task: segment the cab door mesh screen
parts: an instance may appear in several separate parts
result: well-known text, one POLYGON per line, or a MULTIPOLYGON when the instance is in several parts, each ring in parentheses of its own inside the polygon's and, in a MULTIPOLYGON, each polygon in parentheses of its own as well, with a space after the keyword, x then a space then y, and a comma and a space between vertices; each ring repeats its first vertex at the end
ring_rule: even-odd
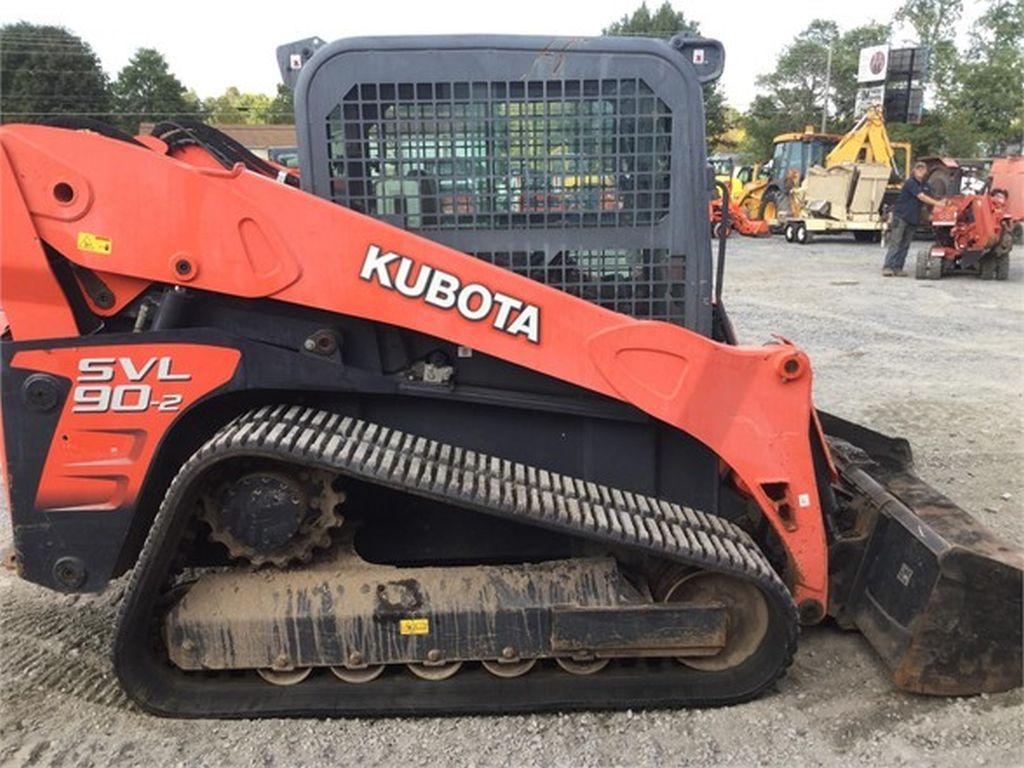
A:
POLYGON ((415 83, 364 82, 352 86, 328 114, 326 124, 331 200, 454 245, 482 258, 600 305, 634 316, 684 323, 685 259, 664 248, 569 248, 556 250, 484 251, 451 241, 453 233, 522 231, 526 242, 541 232, 591 229, 650 232, 636 241, 658 242, 653 232, 671 213, 672 113, 641 78, 549 80, 467 81, 415 83))

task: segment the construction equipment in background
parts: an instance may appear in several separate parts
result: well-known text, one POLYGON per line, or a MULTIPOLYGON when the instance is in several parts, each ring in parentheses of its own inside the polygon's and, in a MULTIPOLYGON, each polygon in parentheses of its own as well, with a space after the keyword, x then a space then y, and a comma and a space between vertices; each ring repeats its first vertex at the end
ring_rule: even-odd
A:
POLYGON ((882 211, 883 203, 890 177, 889 166, 875 163, 845 163, 828 168, 812 167, 799 189, 793 195, 801 214, 786 221, 782 229, 786 241, 805 245, 813 241, 815 235, 826 235, 853 232, 858 241, 879 241, 887 223, 882 211))
MULTIPOLYGON (((983 191, 988 187, 987 174, 992 161, 988 159, 965 159, 940 156, 926 156, 918 159, 926 165, 925 181, 931 191, 931 195, 937 198, 946 198, 961 194, 976 194, 983 191)), ((931 223, 932 209, 923 205, 915 235, 920 238, 934 239, 935 233, 931 223)))
POLYGON ((770 235, 770 228, 768 222, 761 220, 753 220, 748 217, 744 209, 737 203, 730 199, 728 207, 729 215, 723 223, 723 202, 720 195, 709 202, 709 218, 711 225, 711 232, 713 238, 728 237, 733 230, 744 236, 765 236, 770 235))
POLYGON ((848 164, 880 164, 889 167, 888 197, 893 197, 898 194, 903 183, 911 175, 912 149, 908 142, 891 142, 880 107, 873 107, 868 110, 851 130, 846 133, 826 157, 824 167, 831 168, 848 164))
POLYGON ((772 227, 778 226, 780 219, 793 214, 791 193, 803 180, 809 168, 820 164, 841 139, 841 135, 817 132, 813 125, 807 125, 803 132, 781 134, 775 137, 773 155, 769 162, 756 167, 751 173, 752 177, 735 198, 749 220, 764 220, 772 227))
POLYGON ((731 198, 738 201, 743 192, 744 183, 737 177, 734 157, 727 155, 713 155, 707 159, 712 168, 716 182, 728 185, 731 198))
POLYGON ((1021 684, 1022 556, 915 475, 908 445, 813 408, 809 357, 789 341, 740 347, 723 303, 726 237, 711 261, 702 87, 719 76, 725 53, 714 40, 469 36, 307 40, 278 49, 282 74, 296 93, 300 174, 255 161, 216 133, 174 123, 148 137, 35 125, 0 126, 0 297, 9 325, 0 348, 4 461, 18 571, 23 578, 63 592, 94 592, 130 569, 114 640, 114 668, 127 694, 147 711, 178 716, 380 715, 728 704, 753 698, 774 684, 791 664, 800 628, 828 617, 863 632, 905 690, 945 695, 1005 690, 1021 684))
MULTIPOLYGON (((804 217, 803 205, 816 199, 813 192, 796 193, 805 182, 812 167, 830 169, 842 166, 866 164, 883 165, 890 169, 885 192, 879 204, 879 213, 883 212, 898 194, 902 184, 910 174, 912 151, 909 142, 891 142, 880 110, 872 107, 860 118, 855 126, 844 135, 818 133, 808 124, 803 134, 784 134, 775 138, 775 149, 768 178, 759 178, 746 185, 739 199, 748 216, 768 221, 772 228, 786 232, 785 224, 791 220, 795 222, 804 217)), ((849 217, 845 211, 843 216, 833 220, 833 224, 825 225, 820 221, 803 228, 803 232, 818 231, 825 233, 852 230, 859 241, 878 241, 880 232, 861 216, 849 217), (839 221, 849 221, 853 227, 843 228, 839 221)), ((821 219, 816 214, 809 214, 807 218, 821 219)), ((867 173, 873 180, 877 174, 872 171, 867 173)), ((789 230, 796 233, 800 228, 795 226, 789 230)))
POLYGON ((915 276, 918 279, 939 279, 944 276, 959 274, 973 274, 982 279, 1007 280, 1009 273, 1009 257, 1013 244, 1013 221, 1007 207, 1008 198, 1006 189, 993 189, 985 193, 974 195, 956 195, 944 199, 932 210, 931 225, 935 235, 935 242, 917 253, 915 276))
POLYGON ((888 209, 898 194, 903 183, 910 173, 911 149, 909 144, 891 142, 879 108, 870 108, 828 154, 823 165, 809 169, 802 184, 791 193, 790 212, 781 224, 787 241, 806 244, 812 241, 815 234, 828 235, 852 232, 858 242, 880 242, 887 225, 888 209))
POLYGON ((1001 189, 1006 191, 1007 197, 1004 209, 1012 222, 1013 242, 1020 244, 1024 239, 1024 156, 1012 156, 992 159, 986 184, 991 189, 1001 189))

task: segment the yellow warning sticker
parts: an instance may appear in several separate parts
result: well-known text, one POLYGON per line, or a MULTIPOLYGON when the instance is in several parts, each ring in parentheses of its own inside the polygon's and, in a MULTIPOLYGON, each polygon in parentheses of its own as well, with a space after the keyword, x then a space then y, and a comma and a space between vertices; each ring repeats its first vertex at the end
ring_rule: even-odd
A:
POLYGON ((400 635, 422 635, 429 634, 429 618, 415 618, 413 619, 404 619, 400 620, 400 635))
POLYGON ((109 255, 112 251, 112 240, 106 237, 102 237, 88 232, 79 232, 77 236, 77 246, 79 250, 105 255, 109 255))

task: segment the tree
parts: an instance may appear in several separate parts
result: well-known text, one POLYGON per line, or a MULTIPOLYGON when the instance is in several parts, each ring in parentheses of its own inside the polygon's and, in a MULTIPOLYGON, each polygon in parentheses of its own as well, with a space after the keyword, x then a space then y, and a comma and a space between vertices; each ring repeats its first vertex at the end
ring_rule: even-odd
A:
POLYGON ((151 48, 139 48, 128 64, 121 70, 112 88, 121 125, 132 134, 137 133, 139 121, 148 120, 156 122, 185 116, 197 117, 201 108, 198 101, 169 70, 168 64, 161 53, 151 48))
POLYGON ((740 118, 745 135, 740 147, 740 154, 746 161, 753 162, 764 161, 771 157, 773 149, 773 140, 778 134, 795 131, 793 116, 781 108, 775 99, 768 95, 760 94, 754 98, 745 114, 740 118))
POLYGON ((789 115, 790 122, 788 131, 800 130, 806 123, 819 123, 825 98, 825 84, 828 54, 829 49, 835 47, 839 37, 838 26, 831 20, 815 19, 784 49, 777 60, 775 68, 771 73, 759 76, 756 81, 772 100, 780 113, 789 115))
POLYGON ((1024 0, 991 0, 987 8, 972 27, 966 56, 956 62, 953 67, 952 85, 946 92, 943 104, 951 130, 947 136, 948 150, 954 155, 994 154, 1020 147, 1024 128, 1024 91, 1021 86, 1024 81, 1024 0))
POLYGON ((211 122, 215 123, 238 124, 264 124, 268 122, 272 101, 267 94, 246 93, 240 92, 237 87, 231 86, 221 96, 204 99, 203 107, 211 122))
POLYGON ((112 104, 108 80, 96 55, 88 44, 62 27, 36 25, 24 22, 0 26, 0 122, 42 122, 63 115, 86 116, 104 120, 109 119, 112 104))
MULTIPOLYGON (((678 34, 693 36, 699 35, 699 24, 686 19, 682 12, 675 11, 669 0, 665 0, 659 8, 652 15, 645 1, 631 14, 624 15, 621 19, 602 30, 602 34, 617 36, 644 36, 668 38, 678 34)), ((719 82, 703 85, 706 140, 710 146, 714 146, 728 129, 725 100, 719 82)))
POLYGON ((958 57, 956 46, 954 41, 958 25, 963 13, 963 0, 906 0, 896 12, 893 20, 896 25, 904 24, 909 25, 915 32, 920 44, 929 46, 930 54, 928 81, 935 84, 941 100, 941 92, 952 79, 952 72, 958 57))
POLYGON ((773 137, 779 133, 799 131, 806 125, 820 125, 824 109, 828 110, 827 129, 833 132, 843 132, 850 129, 859 117, 855 112, 857 84, 856 77, 860 48, 884 42, 890 34, 890 26, 873 22, 844 32, 831 20, 813 19, 781 53, 772 72, 758 77, 757 82, 765 92, 755 98, 743 119, 746 136, 743 153, 752 159, 765 159, 771 155, 773 137), (826 94, 826 77, 830 49, 832 62, 828 89, 826 94))
POLYGON ((277 84, 277 92, 275 97, 271 103, 268 112, 268 122, 275 124, 290 124, 294 122, 294 110, 293 91, 288 87, 281 83, 277 84))
POLYGON ((895 21, 911 25, 920 41, 930 49, 930 93, 934 105, 918 126, 890 126, 890 133, 913 142, 915 155, 944 154, 963 157, 1019 150, 1024 129, 1024 96, 1020 85, 1024 78, 1024 3, 1019 0, 990 0, 986 9, 971 28, 966 51, 961 55, 955 44, 957 23, 962 15, 962 0, 907 0, 896 14, 895 21))

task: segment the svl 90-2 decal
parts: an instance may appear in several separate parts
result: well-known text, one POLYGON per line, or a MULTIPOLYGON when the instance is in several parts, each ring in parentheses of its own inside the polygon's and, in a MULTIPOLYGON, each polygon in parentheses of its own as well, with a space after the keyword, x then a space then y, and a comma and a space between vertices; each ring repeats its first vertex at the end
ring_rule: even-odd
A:
POLYGON ((165 392, 158 396, 153 396, 153 388, 149 380, 161 382, 190 381, 192 377, 187 373, 176 373, 172 370, 174 363, 170 356, 152 357, 136 363, 130 356, 82 358, 78 366, 79 373, 74 391, 72 413, 123 412, 140 412, 152 408, 161 411, 178 411, 185 397, 179 392, 165 392), (113 381, 121 373, 128 382, 118 384, 104 383, 113 381))

